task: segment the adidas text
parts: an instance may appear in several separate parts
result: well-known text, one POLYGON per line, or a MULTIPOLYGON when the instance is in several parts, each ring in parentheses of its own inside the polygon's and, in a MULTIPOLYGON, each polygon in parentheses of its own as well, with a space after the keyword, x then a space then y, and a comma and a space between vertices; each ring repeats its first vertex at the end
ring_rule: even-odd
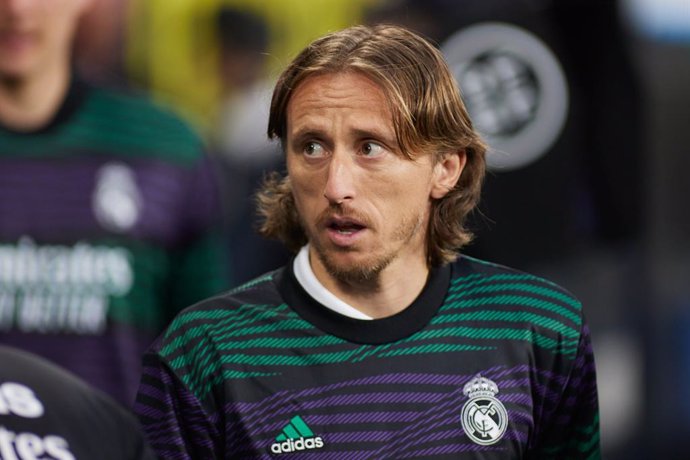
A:
POLYGON ((271 452, 276 454, 287 453, 312 449, 317 449, 323 447, 323 441, 321 437, 307 438, 301 437, 295 440, 288 439, 282 442, 274 442, 271 446, 271 452))

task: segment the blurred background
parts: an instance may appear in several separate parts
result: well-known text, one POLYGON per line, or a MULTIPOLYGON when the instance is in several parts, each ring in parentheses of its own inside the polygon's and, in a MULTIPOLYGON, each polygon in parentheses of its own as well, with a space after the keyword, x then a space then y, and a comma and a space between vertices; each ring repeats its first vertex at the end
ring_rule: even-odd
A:
POLYGON ((272 85, 278 72, 310 39, 355 23, 391 22, 404 24, 434 40, 448 58, 474 122, 490 143, 490 171, 480 209, 471 222, 478 236, 467 253, 545 276, 568 288, 583 300, 593 334, 599 379, 603 446, 607 459, 690 459, 690 211, 690 179, 690 0, 97 0, 81 25, 77 49, 77 69, 90 80, 150 94, 185 117, 205 138, 221 181, 233 282, 241 282, 283 263, 287 256, 278 244, 261 241, 253 231, 252 194, 264 172, 284 167, 276 146, 266 141, 265 130, 272 85))

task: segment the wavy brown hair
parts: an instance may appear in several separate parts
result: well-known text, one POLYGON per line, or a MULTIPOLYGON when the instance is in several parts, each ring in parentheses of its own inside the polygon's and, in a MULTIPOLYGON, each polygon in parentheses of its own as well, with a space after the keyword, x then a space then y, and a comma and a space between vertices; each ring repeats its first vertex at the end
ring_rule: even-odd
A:
MULTIPOLYGON (((485 171, 485 145, 473 127, 455 81, 440 51, 426 39, 400 26, 388 25, 371 26, 356 26, 323 36, 306 47, 283 72, 277 82, 272 98, 268 128, 268 138, 279 138, 285 149, 288 104, 296 88, 306 79, 312 76, 349 71, 365 75, 381 87, 389 103, 398 144, 403 154, 412 161, 416 155, 430 153, 439 161, 446 153, 464 151, 468 159, 460 178, 454 188, 442 198, 432 202, 429 225, 426 237, 427 260, 430 267, 454 261, 459 250, 471 240, 473 235, 465 226, 466 217, 478 202, 485 171)), ((294 201, 289 178, 275 173, 267 177, 257 196, 258 211, 263 220, 259 231, 265 236, 281 240, 290 250, 296 251, 307 242, 294 201)))

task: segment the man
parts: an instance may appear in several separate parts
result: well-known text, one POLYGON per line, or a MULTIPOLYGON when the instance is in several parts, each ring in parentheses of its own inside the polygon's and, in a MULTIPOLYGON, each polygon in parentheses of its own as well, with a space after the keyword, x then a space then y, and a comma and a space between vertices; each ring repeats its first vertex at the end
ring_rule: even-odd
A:
POLYGON ((451 74, 437 49, 415 34, 395 26, 355 27, 325 36, 309 45, 282 73, 273 95, 268 133, 281 141, 286 156, 287 177, 268 181, 260 199, 265 234, 279 238, 299 252, 293 262, 230 292, 183 311, 145 357, 145 370, 135 408, 161 458, 267 458, 292 454, 299 458, 477 458, 488 459, 543 458, 598 458, 599 436, 595 374, 589 335, 578 301, 549 281, 456 253, 471 237, 462 222, 477 202, 484 169, 485 146, 472 127, 451 74))
POLYGON ((106 395, 94 389, 70 373, 35 355, 0 345, 0 458, 17 460, 42 459, 91 459, 134 460, 155 459, 154 455, 147 443, 135 417, 106 395))
POLYGON ((78 79, 71 70, 71 47, 77 21, 90 2, 86 0, 0 0, 0 343, 31 351, 59 364, 127 405, 132 405, 141 373, 141 355, 179 309, 226 287, 221 263, 222 255, 213 230, 217 200, 210 169, 202 153, 201 142, 181 120, 141 99, 97 88, 78 79))

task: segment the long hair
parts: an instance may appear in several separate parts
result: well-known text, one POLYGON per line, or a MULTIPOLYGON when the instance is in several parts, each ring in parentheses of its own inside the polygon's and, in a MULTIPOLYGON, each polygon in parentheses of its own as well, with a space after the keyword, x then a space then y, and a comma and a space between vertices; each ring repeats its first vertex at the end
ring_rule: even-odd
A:
MULTIPOLYGON (((459 250, 474 237, 465 225, 467 215, 478 203, 485 170, 486 146, 472 125, 454 79, 440 51, 424 38, 402 27, 391 25, 356 26, 323 36, 306 47, 283 72, 277 82, 272 98, 267 135, 272 139, 278 138, 285 148, 287 106, 296 88, 306 79, 312 76, 348 71, 361 73, 377 83, 385 94, 391 110, 396 137, 403 154, 411 160, 421 154, 432 154, 438 162, 444 153, 464 151, 467 159, 465 167, 455 187, 441 199, 432 201, 428 231, 426 235, 427 261, 431 267, 454 261, 459 250)), ((267 177, 257 196, 258 213, 264 219, 259 231, 265 236, 281 240, 291 250, 296 251, 308 241, 301 224, 292 193, 290 179, 275 173, 267 177)))

